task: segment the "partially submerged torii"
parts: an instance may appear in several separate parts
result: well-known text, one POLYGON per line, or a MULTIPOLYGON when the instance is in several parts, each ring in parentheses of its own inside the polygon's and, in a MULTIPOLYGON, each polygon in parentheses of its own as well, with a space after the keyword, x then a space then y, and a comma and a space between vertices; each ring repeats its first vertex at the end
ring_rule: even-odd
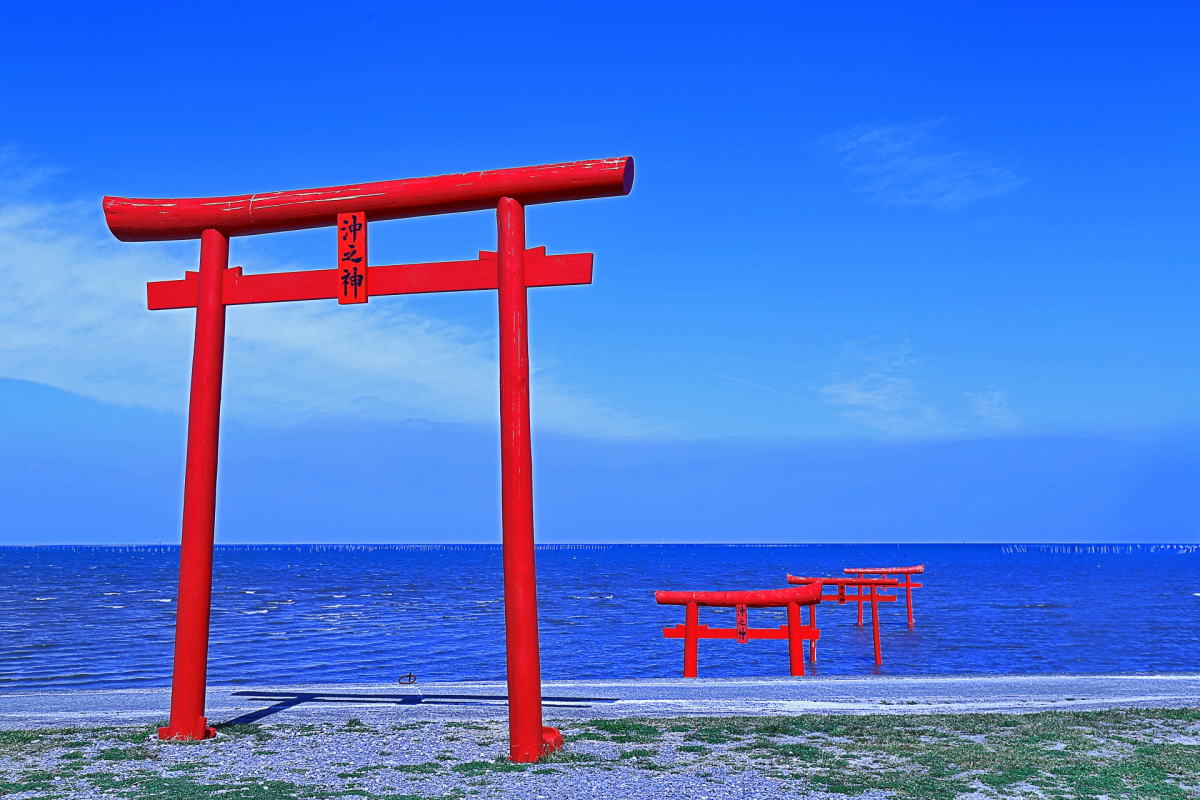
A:
POLYGON ((533 528, 526 287, 589 283, 593 254, 547 255, 544 248, 525 249, 525 205, 625 195, 633 188, 633 160, 626 157, 333 187, 214 198, 160 199, 103 198, 104 212, 111 232, 123 242, 200 239, 199 269, 179 280, 148 283, 149 309, 197 308, 189 409, 179 584, 170 720, 158 733, 161 739, 203 739, 215 735, 204 714, 211 589, 219 423, 226 305, 335 298, 341 303, 362 303, 378 295, 485 289, 498 289, 503 559, 511 759, 530 762, 562 745, 560 731, 542 725, 533 528), (475 260, 405 265, 367 266, 367 222, 496 208, 498 231, 497 253, 481 252, 475 260), (337 261, 334 269, 252 275, 228 266, 228 237, 337 226, 337 261))

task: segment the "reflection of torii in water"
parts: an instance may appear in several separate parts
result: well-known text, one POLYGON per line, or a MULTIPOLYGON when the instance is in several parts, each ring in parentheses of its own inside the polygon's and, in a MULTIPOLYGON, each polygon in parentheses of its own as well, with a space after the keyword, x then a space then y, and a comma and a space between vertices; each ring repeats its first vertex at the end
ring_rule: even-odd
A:
POLYGON ((122 241, 200 239, 200 268, 179 280, 148 283, 148 305, 152 309, 196 307, 196 325, 189 410, 181 554, 170 722, 158 732, 163 739, 203 739, 215 734, 204 715, 220 405, 226 305, 335 298, 341 303, 360 303, 378 295, 483 289, 498 289, 503 552, 511 759, 532 762, 563 744, 558 730, 542 726, 533 529, 526 287, 591 283, 592 254, 548 256, 543 248, 525 249, 524 205, 629 194, 633 179, 633 161, 629 157, 334 187, 215 198, 163 199, 104 198, 104 210, 111 232, 122 241), (476 260, 409 265, 367 266, 367 222, 496 208, 499 244, 496 253, 480 253, 476 260), (337 266, 332 269, 253 275, 228 267, 228 237, 330 226, 337 227, 337 266))

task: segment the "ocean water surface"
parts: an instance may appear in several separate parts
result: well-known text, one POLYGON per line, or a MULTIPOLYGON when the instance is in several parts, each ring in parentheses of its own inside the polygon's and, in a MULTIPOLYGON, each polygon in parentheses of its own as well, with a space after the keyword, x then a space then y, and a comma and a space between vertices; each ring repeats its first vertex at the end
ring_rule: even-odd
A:
MULTIPOLYGON (((869 626, 856 628, 854 605, 823 604, 818 616, 822 635, 816 674, 1170 673, 1200 670, 1200 546, 1192 545, 550 545, 537 550, 543 678, 605 679, 671 677, 681 672, 682 642, 662 639, 661 628, 682 622, 683 608, 656 606, 652 593, 659 589, 783 588, 785 574, 835 575, 847 566, 928 565, 915 596, 916 629, 905 627, 903 600, 882 607, 884 667, 875 670, 869 626)), ((419 681, 504 678, 502 579, 498 546, 221 546, 215 556, 209 675, 211 684, 278 684, 298 682, 389 682, 411 672, 419 681)), ((0 547, 0 692, 63 688, 127 688, 168 685, 171 669, 178 547, 0 547)), ((706 677, 787 675, 786 642, 709 640, 700 645, 700 675, 706 677)), ((750 627, 773 627, 784 623, 782 610, 750 610, 750 627)), ((731 628, 731 610, 703 609, 700 623, 731 628)))

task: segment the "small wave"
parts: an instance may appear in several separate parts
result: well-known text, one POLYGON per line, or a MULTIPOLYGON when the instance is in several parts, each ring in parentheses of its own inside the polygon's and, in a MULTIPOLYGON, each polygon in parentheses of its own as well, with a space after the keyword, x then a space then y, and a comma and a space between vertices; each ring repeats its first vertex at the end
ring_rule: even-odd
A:
POLYGON ((269 609, 264 609, 260 610, 245 611, 241 613, 248 615, 261 614, 265 614, 269 612, 269 609))
POLYGON ((127 606, 121 605, 106 605, 105 608, 115 609, 119 609, 124 608, 127 606))
POLYGON ((151 602, 159 602, 166 603, 173 602, 172 598, 149 598, 148 601, 151 602))
POLYGON ((103 595, 107 596, 118 595, 123 593, 121 592, 104 592, 103 595))
POLYGON ((255 594, 258 592, 255 590, 242 590, 242 593, 249 594, 255 594))
POLYGON ((34 597, 33 600, 36 601, 41 601, 56 600, 56 597, 34 597))
POLYGON ((610 594, 611 595, 598 595, 576 596, 569 596, 570 599, 613 599, 614 596, 610 594))

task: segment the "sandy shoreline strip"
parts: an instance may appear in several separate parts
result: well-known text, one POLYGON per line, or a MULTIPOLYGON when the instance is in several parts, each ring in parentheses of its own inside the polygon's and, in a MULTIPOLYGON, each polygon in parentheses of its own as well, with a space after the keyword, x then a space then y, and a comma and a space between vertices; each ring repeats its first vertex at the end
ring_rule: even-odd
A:
MULTIPOLYGON (((1200 673, 1151 675, 1040 675, 1018 676, 822 677, 743 679, 668 679, 613 681, 547 681, 542 685, 546 720, 611 719, 652 716, 711 716, 816 713, 923 713, 1022 712, 1049 710, 1092 710, 1139 707, 1200 707, 1200 677, 1200 673)), ((210 686, 207 711, 211 722, 220 724, 340 722, 353 717, 383 722, 503 720, 506 714, 506 687, 502 681, 395 684, 319 684, 272 686, 210 686)), ((169 689, 165 688, 106 690, 8 691, 0 693, 0 729, 108 724, 125 725, 149 724, 164 718, 169 704, 169 689)))

